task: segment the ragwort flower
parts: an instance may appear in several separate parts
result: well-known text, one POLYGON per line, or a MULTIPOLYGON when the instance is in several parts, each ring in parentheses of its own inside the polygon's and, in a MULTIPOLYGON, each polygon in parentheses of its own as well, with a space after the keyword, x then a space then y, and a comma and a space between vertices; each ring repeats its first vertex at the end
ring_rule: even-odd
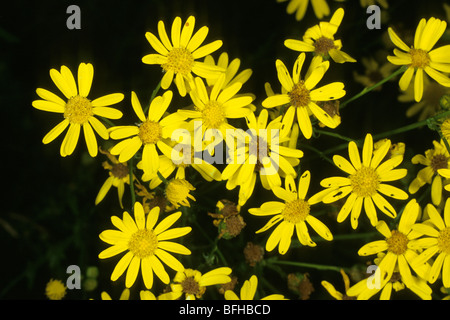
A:
MULTIPOLYGON (((304 18, 310 0, 289 0, 290 1, 286 8, 287 14, 291 14, 295 13, 295 18, 298 22, 304 18)), ((311 4, 316 17, 320 19, 330 14, 330 9, 328 5, 326 0, 311 0, 311 4)), ((277 0, 277 2, 284 2, 289 1, 287 0, 277 0)))
POLYGON ((82 127, 89 154, 94 158, 98 152, 98 146, 94 130, 106 141, 109 137, 108 130, 95 116, 111 119, 118 119, 122 117, 122 112, 109 106, 118 103, 123 100, 124 95, 120 93, 110 94, 96 99, 92 101, 87 98, 91 88, 94 72, 92 64, 80 63, 78 70, 78 88, 73 75, 69 68, 63 65, 59 72, 55 69, 50 69, 50 77, 58 88, 68 100, 66 101, 46 89, 39 88, 35 91, 42 100, 36 100, 32 102, 32 106, 37 109, 50 112, 63 113, 64 120, 61 122, 45 135, 42 141, 45 145, 56 139, 68 126, 69 128, 61 145, 60 152, 61 156, 64 157, 72 154, 77 144, 82 127))
POLYGON ((301 176, 298 183, 298 190, 292 176, 287 176, 285 180, 285 188, 277 187, 273 189, 274 194, 279 198, 285 201, 284 203, 277 201, 269 201, 262 204, 260 208, 253 208, 248 210, 250 214, 258 216, 265 216, 274 215, 264 227, 257 231, 257 233, 263 232, 274 226, 275 224, 279 223, 267 240, 266 246, 266 250, 270 252, 278 245, 278 250, 280 254, 285 254, 289 248, 291 243, 291 239, 295 230, 299 240, 302 245, 314 247, 316 243, 312 241, 308 230, 307 223, 317 232, 319 236, 328 241, 332 240, 333 236, 327 226, 311 214, 311 205, 320 202, 321 192, 307 199, 306 196, 310 183, 310 171, 305 171, 301 176))
POLYGON ((392 64, 408 66, 408 67, 400 79, 399 84, 401 90, 404 91, 408 88, 415 73, 414 84, 414 97, 417 102, 421 101, 423 94, 424 80, 424 72, 440 84, 446 87, 450 87, 450 79, 440 72, 446 73, 450 72, 450 56, 448 53, 450 49, 450 45, 443 46, 433 50, 431 50, 446 30, 447 23, 433 17, 427 20, 423 18, 419 23, 416 30, 414 40, 414 45, 410 47, 403 42, 393 30, 392 28, 388 28, 388 32, 392 42, 401 50, 395 48, 393 52, 395 56, 388 56, 387 58, 392 64))
POLYGON ((396 218, 396 212, 394 208, 381 194, 396 199, 404 200, 408 198, 408 194, 399 188, 383 183, 402 179, 407 173, 407 169, 395 169, 403 160, 403 155, 398 155, 387 160, 382 163, 391 146, 391 140, 385 140, 379 148, 374 150, 373 140, 371 134, 367 134, 364 142, 362 154, 362 162, 359 153, 358 148, 355 142, 351 141, 348 146, 348 151, 351 163, 340 155, 334 155, 333 160, 337 167, 350 175, 347 177, 335 177, 327 178, 321 181, 321 185, 332 190, 322 198, 324 203, 331 203, 350 195, 340 210, 337 217, 337 221, 341 222, 345 220, 351 212, 351 224, 354 230, 358 225, 358 221, 363 205, 367 216, 373 226, 377 226, 378 220, 375 206, 379 208, 382 212, 392 218, 396 218))
MULTIPOLYGON (((224 296, 226 300, 254 300, 256 294, 258 283, 258 279, 256 275, 252 275, 249 280, 245 281, 241 288, 239 296, 231 290, 226 290, 224 296)), ((267 296, 260 299, 261 300, 287 300, 283 295, 279 294, 272 294, 267 296)))
POLYGON ((193 84, 193 77, 192 73, 204 78, 215 78, 225 70, 196 60, 204 57, 219 49, 222 45, 222 40, 217 40, 205 45, 201 46, 208 33, 209 28, 205 26, 201 28, 193 35, 195 24, 195 17, 190 16, 183 25, 180 17, 176 17, 173 22, 171 32, 171 42, 168 37, 163 21, 159 21, 158 28, 159 40, 153 33, 147 32, 145 35, 148 41, 157 54, 148 54, 142 58, 142 62, 146 64, 160 64, 165 73, 161 81, 161 88, 168 89, 175 77, 175 83, 181 96, 185 96, 193 84))
POLYGON ((111 217, 112 224, 120 230, 105 230, 99 236, 102 241, 113 245, 99 253, 99 259, 106 259, 126 251, 115 267, 111 275, 111 280, 115 281, 127 270, 125 282, 125 286, 129 288, 134 284, 140 269, 141 270, 144 284, 148 290, 153 287, 153 272, 162 281, 166 284, 170 283, 170 278, 162 263, 164 263, 175 271, 180 271, 184 270, 184 266, 174 257, 169 252, 185 255, 189 255, 191 251, 182 245, 174 242, 168 241, 186 235, 191 231, 191 227, 181 227, 169 229, 181 216, 181 212, 176 212, 168 216, 156 225, 158 220, 160 211, 159 207, 153 207, 146 217, 141 203, 136 202, 134 206, 134 220, 126 210, 122 219, 116 216, 111 217))
POLYGON ((290 131, 296 117, 302 134, 308 139, 312 137, 312 123, 310 117, 311 113, 323 124, 328 127, 334 128, 339 124, 323 109, 316 104, 317 101, 328 101, 342 98, 345 94, 344 85, 342 82, 336 82, 314 89, 329 67, 329 61, 322 62, 313 60, 308 70, 304 80, 301 80, 300 75, 305 59, 305 53, 301 53, 294 64, 293 73, 292 78, 284 63, 280 60, 276 60, 276 65, 278 78, 286 93, 277 94, 267 97, 262 103, 263 107, 267 108, 271 108, 287 104, 288 106, 282 121, 282 131, 280 135, 284 136, 286 131, 290 131))

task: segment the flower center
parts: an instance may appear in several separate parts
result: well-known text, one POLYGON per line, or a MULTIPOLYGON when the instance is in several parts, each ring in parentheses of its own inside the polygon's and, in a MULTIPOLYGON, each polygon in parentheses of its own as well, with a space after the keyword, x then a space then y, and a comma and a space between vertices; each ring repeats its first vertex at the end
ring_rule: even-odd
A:
POLYGON ((205 290, 205 288, 204 287, 202 291, 198 283, 194 278, 195 277, 188 277, 182 281, 181 284, 184 293, 189 294, 195 295, 197 296, 201 296, 205 290))
POLYGON ((310 97, 310 93, 308 89, 306 87, 303 80, 300 80, 294 87, 290 93, 289 94, 290 101, 292 106, 299 107, 306 107, 309 103, 311 101, 310 97))
POLYGON ((156 122, 148 120, 142 124, 139 129, 139 137, 144 144, 154 144, 159 141, 161 137, 162 131, 160 124, 156 122))
POLYGON ((155 251, 158 247, 158 242, 157 238, 151 230, 144 229, 140 229, 134 233, 131 237, 128 243, 129 250, 136 256, 142 259, 153 255, 155 251))
POLYGON ((316 40, 314 44, 315 49, 315 53, 318 55, 323 55, 321 56, 327 55, 329 50, 336 48, 336 47, 333 40, 329 38, 325 37, 322 36, 322 37, 316 40))
POLYGON ((431 167, 435 173, 440 169, 444 169, 448 168, 448 160, 449 160, 445 155, 441 154, 437 154, 432 157, 430 167, 431 165, 431 167))
POLYGON ((204 108, 202 111, 202 116, 203 122, 207 128, 209 128, 218 129, 225 121, 226 120, 224 111, 222 105, 217 102, 213 101, 210 101, 204 108))
POLYGON ((185 48, 174 48, 167 54, 167 62, 161 66, 166 71, 170 70, 183 75, 186 75, 190 73, 192 69, 194 63, 194 59, 190 51, 185 48))
POLYGON ((285 203, 285 207, 281 213, 285 221, 295 224, 299 223, 300 222, 305 221, 310 212, 310 206, 308 202, 304 200, 300 199, 285 203))
POLYGON ((128 173, 128 167, 121 163, 117 163, 119 164, 114 164, 111 170, 112 175, 117 178, 121 179, 127 177, 128 173))
POLYGON ((401 255, 405 253, 407 249, 408 239, 404 234, 396 230, 393 230, 391 236, 392 237, 387 238, 386 241, 388 245, 388 251, 389 251, 397 255, 401 255))
POLYGON ((415 68, 424 68, 429 65, 430 59, 430 58, 427 52, 421 49, 414 49, 412 48, 409 53, 410 53, 412 61, 411 66, 415 68))
POLYGON ((86 98, 78 95, 69 99, 65 106, 64 117, 70 121, 70 123, 83 124, 93 115, 91 101, 86 98))
POLYGON ((350 179, 352 188, 354 193, 361 197, 369 197, 373 195, 377 192, 379 184, 379 177, 373 168, 363 166, 354 173, 355 174, 350 175, 350 179))
POLYGON ((450 255, 450 227, 445 228, 447 229, 442 230, 437 238, 438 246, 439 249, 447 255, 450 255))

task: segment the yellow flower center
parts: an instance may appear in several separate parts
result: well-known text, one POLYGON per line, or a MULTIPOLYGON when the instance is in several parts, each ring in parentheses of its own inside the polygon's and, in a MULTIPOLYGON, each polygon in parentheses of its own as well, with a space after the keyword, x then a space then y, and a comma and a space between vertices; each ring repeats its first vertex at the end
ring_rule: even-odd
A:
POLYGON ((225 114, 222 105, 215 101, 210 101, 204 108, 202 111, 202 118, 203 122, 207 128, 209 128, 218 129, 226 120, 225 114))
POLYGON ((161 137, 162 131, 160 124, 156 122, 148 120, 146 122, 142 123, 140 127, 139 128, 139 133, 138 135, 142 142, 142 143, 147 144, 154 144, 159 141, 161 137))
POLYGON ((309 103, 311 101, 310 96, 310 92, 306 87, 303 80, 302 80, 297 83, 289 94, 290 101, 292 106, 299 107, 306 107, 309 103))
POLYGON ((450 227, 445 228, 447 229, 442 230, 437 238, 438 246, 441 252, 445 253, 446 255, 450 255, 450 227))
POLYGON ((174 48, 167 54, 167 62, 161 66, 166 71, 170 70, 183 75, 186 75, 190 73, 192 69, 194 63, 194 59, 190 51, 185 48, 174 48))
POLYGON ((322 55, 323 56, 328 54, 329 50, 336 48, 333 39, 332 39, 325 37, 322 36, 322 37, 316 40, 314 44, 315 49, 315 53, 318 55, 322 55))
POLYGON ((300 199, 298 199, 293 201, 285 203, 285 207, 281 213, 285 221, 295 224, 305 221, 310 212, 310 206, 308 202, 304 200, 300 199))
POLYGON ((77 96, 70 98, 66 105, 65 104, 64 118, 68 119, 72 123, 79 124, 83 124, 88 121, 89 118, 93 116, 91 101, 84 97, 77 95, 77 96))
POLYGON ((412 59, 411 66, 415 68, 424 68, 429 65, 430 61, 430 59, 429 54, 425 51, 421 49, 414 49, 412 48, 409 53, 410 53, 412 59))
POLYGON ((357 195, 361 197, 369 197, 373 195, 377 192, 379 184, 379 176, 373 168, 363 166, 354 173, 355 174, 350 175, 351 184, 353 191, 357 195))
POLYGON ((447 169, 448 167, 448 160, 449 160, 445 155, 441 154, 437 154, 433 156, 432 155, 430 167, 431 165, 431 167, 435 173, 440 169, 447 169))
POLYGON ((405 253, 407 249, 407 245, 409 241, 407 237, 402 233, 397 230, 393 230, 391 233, 391 237, 387 238, 386 241, 388 245, 388 251, 389 251, 397 255, 401 255, 405 253))
POLYGON ((139 229, 132 235, 128 243, 128 247, 131 252, 137 257, 142 259, 153 255, 155 251, 158 247, 158 241, 156 235, 154 235, 153 231, 145 229, 139 229))

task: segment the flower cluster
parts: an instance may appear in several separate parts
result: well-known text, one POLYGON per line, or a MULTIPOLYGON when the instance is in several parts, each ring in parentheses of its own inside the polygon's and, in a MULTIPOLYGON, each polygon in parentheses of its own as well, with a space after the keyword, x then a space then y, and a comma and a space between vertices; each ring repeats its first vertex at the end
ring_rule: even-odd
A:
MULTIPOLYGON (((418 103, 427 96, 428 76, 437 82, 439 89, 450 87, 450 44, 433 49, 446 30, 447 22, 436 18, 422 19, 417 26, 413 45, 407 45, 390 26, 387 34, 394 45, 393 56, 385 55, 387 67, 379 68, 373 57, 364 57, 364 65, 372 67, 365 77, 355 74, 355 82, 367 86, 362 92, 342 103, 349 94, 345 78, 330 72, 359 62, 347 52, 339 35, 339 28, 346 23, 342 6, 332 13, 326 1, 310 0, 318 20, 331 17, 305 29, 301 39, 285 39, 286 57, 274 59, 274 67, 280 87, 278 92, 266 83, 266 98, 242 90, 253 74, 251 69, 240 70, 241 59, 231 60, 225 51, 216 60, 213 56, 223 45, 222 39, 205 43, 209 30, 208 26, 197 27, 195 16, 175 17, 168 31, 164 21, 158 21, 155 32, 144 33, 149 45, 149 53, 142 57, 142 64, 163 74, 147 104, 137 92, 109 94, 92 100, 88 98, 93 81, 94 68, 91 63, 79 63, 76 80, 68 66, 50 70, 50 76, 64 98, 40 87, 35 91, 41 99, 32 102, 35 109, 62 114, 62 120, 41 140, 45 144, 52 142, 68 128, 60 148, 60 156, 65 157, 74 154, 82 130, 90 157, 107 157, 102 166, 109 172, 94 201, 97 208, 101 206, 112 187, 116 187, 121 215, 109 214, 113 228, 102 231, 99 236, 103 248, 98 254, 98 259, 115 262, 110 281, 122 281, 125 289, 121 298, 128 299, 133 288, 140 288, 140 299, 201 299, 206 296, 232 300, 285 299, 290 295, 280 290, 261 275, 256 276, 254 266, 278 268, 283 264, 324 269, 294 254, 299 247, 303 252, 331 244, 340 246, 339 240, 349 236, 366 241, 354 256, 371 256, 376 271, 372 277, 358 281, 352 286, 343 266, 335 267, 344 277, 345 293, 341 293, 327 280, 321 278, 323 287, 335 298, 368 299, 381 291, 380 298, 391 298, 392 290, 408 289, 422 299, 431 299, 433 291, 430 285, 440 281, 443 287, 450 288, 450 150, 445 123, 450 111, 444 107, 445 88, 435 110, 415 124, 383 134, 364 132, 357 140, 343 136, 336 130, 348 123, 339 110, 401 73, 399 89, 406 92, 413 80, 413 99, 418 103), (411 156, 412 145, 393 141, 394 134, 414 129, 425 124, 439 134, 439 141, 432 141, 433 149, 411 156), (220 249, 224 243, 243 240, 243 233, 251 241, 258 254, 244 272, 238 266, 235 249, 228 255, 220 249), (325 136, 345 141, 324 152, 315 145, 325 136), (120 123, 124 114, 129 114, 134 123, 120 123), (240 280, 240 293, 235 289, 236 277, 240 280), (103 148, 97 139, 110 140, 103 148), (263 253, 276 250, 269 259, 263 253), (258 280, 266 289, 258 292, 258 280), (198 245, 198 235, 207 243, 198 245), (382 73, 376 81, 373 75, 377 71, 382 73), (205 218, 211 228, 206 231, 205 218), (286 264, 285 257, 295 259, 286 264), (221 291, 211 289, 222 285, 221 291), (110 107, 122 102, 122 107, 110 107)), ((302 21, 308 6, 308 1, 291 0, 286 10, 302 21)), ((45 290, 50 299, 61 299, 66 293, 58 283, 52 281, 45 290)), ((378 1, 387 9, 388 1, 378 1)), ((105 291, 101 297, 111 299, 105 291)))

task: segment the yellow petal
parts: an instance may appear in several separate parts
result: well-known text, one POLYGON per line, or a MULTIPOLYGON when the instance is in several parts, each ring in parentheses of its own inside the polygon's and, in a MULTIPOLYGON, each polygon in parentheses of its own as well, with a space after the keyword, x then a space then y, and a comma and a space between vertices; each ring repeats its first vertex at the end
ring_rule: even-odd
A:
POLYGON ((79 92, 80 96, 84 97, 88 96, 90 91, 93 79, 94 72, 93 65, 89 63, 88 64, 84 63, 79 64, 78 73, 78 84, 79 92))

